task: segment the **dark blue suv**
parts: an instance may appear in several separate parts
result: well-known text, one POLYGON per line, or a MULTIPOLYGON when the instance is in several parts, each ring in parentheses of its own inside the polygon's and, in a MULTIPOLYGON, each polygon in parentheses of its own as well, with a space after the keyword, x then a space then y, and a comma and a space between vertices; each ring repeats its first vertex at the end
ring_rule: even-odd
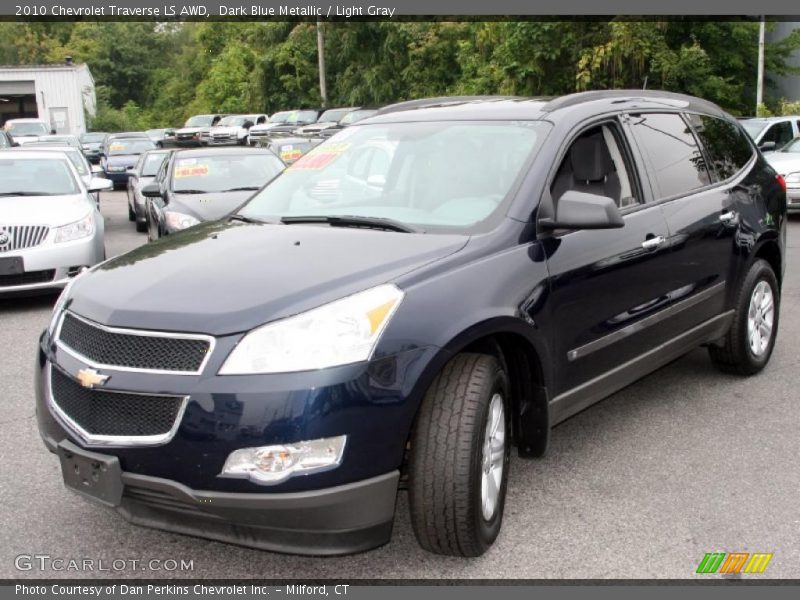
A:
MULTIPOLYGON (((647 90, 579 93, 555 99, 446 98, 395 104, 337 134, 300 159, 224 220, 201 224, 103 263, 76 278, 58 301, 50 326, 42 336, 37 364, 38 421, 44 442, 60 459, 66 485, 113 507, 134 523, 271 550, 317 554, 350 553, 385 544, 391 535, 397 489, 408 488, 412 524, 421 545, 434 552, 471 557, 486 552, 501 528, 511 446, 524 458, 543 455, 553 426, 699 345, 706 345, 715 365, 746 376, 764 368, 775 344, 786 232, 784 184, 736 122, 713 104, 691 97, 647 90)), ((185 168, 200 177, 208 167, 199 159, 185 168)))

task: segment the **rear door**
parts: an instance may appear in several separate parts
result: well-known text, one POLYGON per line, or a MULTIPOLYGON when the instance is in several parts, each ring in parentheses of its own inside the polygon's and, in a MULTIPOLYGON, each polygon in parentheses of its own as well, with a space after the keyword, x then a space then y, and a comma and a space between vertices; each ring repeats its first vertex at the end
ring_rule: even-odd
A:
POLYGON ((642 162, 641 168, 650 174, 653 199, 662 209, 670 232, 664 246, 666 251, 661 263, 663 279, 669 290, 673 307, 671 320, 676 334, 700 324, 723 312, 725 306, 726 290, 734 271, 734 236, 737 230, 738 216, 735 199, 731 197, 728 187, 717 184, 715 173, 709 167, 709 159, 703 147, 699 145, 688 119, 695 118, 676 113, 641 113, 629 115, 629 127, 639 149, 642 162))

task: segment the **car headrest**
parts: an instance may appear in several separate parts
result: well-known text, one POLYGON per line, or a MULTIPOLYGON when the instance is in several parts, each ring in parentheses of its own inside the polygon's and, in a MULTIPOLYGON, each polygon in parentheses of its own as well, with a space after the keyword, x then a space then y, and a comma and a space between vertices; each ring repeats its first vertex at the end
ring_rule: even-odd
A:
POLYGON ((601 181, 611 172, 611 158, 601 135, 598 134, 580 138, 573 143, 570 154, 571 167, 575 178, 582 181, 601 181))

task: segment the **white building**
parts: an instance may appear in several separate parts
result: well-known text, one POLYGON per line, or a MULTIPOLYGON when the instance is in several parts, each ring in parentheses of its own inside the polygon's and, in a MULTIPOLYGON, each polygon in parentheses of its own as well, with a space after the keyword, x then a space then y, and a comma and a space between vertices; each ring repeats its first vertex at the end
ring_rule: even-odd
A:
POLYGON ((67 57, 64 64, 0 66, 0 127, 8 119, 25 117, 43 119, 58 133, 80 134, 87 130, 86 115, 94 116, 96 108, 96 102, 94 81, 87 65, 73 63, 71 57, 67 57))

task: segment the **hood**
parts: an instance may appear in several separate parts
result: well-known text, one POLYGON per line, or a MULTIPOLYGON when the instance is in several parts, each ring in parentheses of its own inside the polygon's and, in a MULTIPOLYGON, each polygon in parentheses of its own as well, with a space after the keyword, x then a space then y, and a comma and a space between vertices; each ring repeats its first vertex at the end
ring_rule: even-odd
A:
POLYGON ((338 125, 338 122, 320 122, 304 126, 297 129, 297 131, 304 132, 319 131, 333 127, 338 125))
POLYGON ((211 135, 218 134, 237 134, 244 128, 236 126, 222 126, 220 127, 215 127, 211 128, 209 132, 211 135))
POLYGON ((180 212, 194 216, 201 221, 212 221, 225 217, 242 204, 256 192, 254 191, 239 191, 234 192, 199 194, 171 194, 170 201, 167 210, 175 212, 180 212))
POLYGON ((277 123, 266 123, 268 124, 254 125, 250 130, 251 132, 256 131, 260 132, 269 131, 290 131, 295 129, 299 126, 297 124, 277 123))
POLYGON ((107 166, 123 166, 125 167, 134 165, 138 162, 139 156, 138 154, 133 154, 129 155, 125 154, 123 155, 115 155, 106 157, 105 162, 107 166))
POLYGON ((389 281, 424 265, 439 260, 460 250, 469 241, 467 236, 402 233, 310 225, 274 225, 219 221, 200 225, 140 247, 127 254, 110 259, 74 282, 69 307, 79 315, 109 326, 188 332, 202 332, 217 336, 245 331, 273 320, 292 315, 389 281))
POLYGON ((3 225, 46 225, 50 227, 62 226, 79 220, 84 217, 92 208, 85 197, 79 194, 60 196, 42 196, 4 197, 0 198, 0 210, 3 216, 3 225))
POLYGON ((39 140, 39 136, 15 136, 11 135, 13 140, 21 145, 28 143, 35 142, 39 140))
POLYGON ((186 127, 184 128, 180 128, 175 131, 175 135, 186 134, 193 134, 198 133, 204 130, 209 128, 207 127, 186 127))
POLYGON ((777 152, 765 154, 764 156, 768 163, 781 175, 786 175, 789 173, 800 171, 800 153, 777 152))

